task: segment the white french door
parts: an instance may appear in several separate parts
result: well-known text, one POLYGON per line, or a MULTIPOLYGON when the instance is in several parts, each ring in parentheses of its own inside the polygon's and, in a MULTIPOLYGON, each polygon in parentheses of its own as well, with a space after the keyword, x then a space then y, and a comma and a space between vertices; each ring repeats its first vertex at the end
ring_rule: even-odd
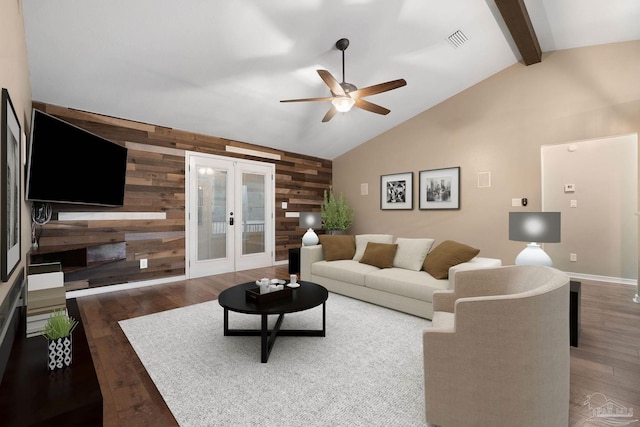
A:
POLYGON ((187 188, 187 277, 192 278, 262 267, 273 265, 274 259, 274 164, 241 160, 203 154, 187 153, 186 160, 188 169, 187 188))

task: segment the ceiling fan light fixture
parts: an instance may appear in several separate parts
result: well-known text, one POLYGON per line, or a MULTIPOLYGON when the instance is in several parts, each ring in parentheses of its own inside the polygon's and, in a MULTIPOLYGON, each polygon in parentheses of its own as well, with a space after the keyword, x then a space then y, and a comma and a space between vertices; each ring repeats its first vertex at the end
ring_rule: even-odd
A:
POLYGON ((355 101, 353 98, 346 96, 341 96, 337 97, 334 97, 331 102, 338 112, 346 112, 350 111, 350 110, 355 103, 355 101))
POLYGON ((338 112, 348 112, 354 107, 378 114, 383 115, 389 114, 390 110, 363 99, 365 97, 389 91, 407 85, 405 79, 399 79, 369 86, 359 89, 354 85, 345 81, 345 67, 344 52, 349 44, 349 40, 344 38, 336 41, 336 48, 342 52, 342 82, 339 82, 328 70, 322 69, 316 69, 317 73, 327 86, 331 93, 331 97, 323 97, 281 100, 280 102, 302 102, 325 101, 331 101, 332 105, 325 115, 322 120, 323 123, 327 122, 333 118, 338 112))

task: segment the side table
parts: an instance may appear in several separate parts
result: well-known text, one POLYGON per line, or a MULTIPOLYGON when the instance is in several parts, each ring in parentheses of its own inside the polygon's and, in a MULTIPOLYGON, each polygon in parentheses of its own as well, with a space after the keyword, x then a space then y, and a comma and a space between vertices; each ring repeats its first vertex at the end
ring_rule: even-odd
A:
POLYGON ((570 309, 569 313, 570 335, 570 346, 578 347, 579 336, 581 327, 580 318, 580 309, 581 287, 581 282, 570 280, 570 309))
POLYGON ((296 274, 300 273, 300 248, 290 248, 289 251, 289 255, 288 274, 296 274))

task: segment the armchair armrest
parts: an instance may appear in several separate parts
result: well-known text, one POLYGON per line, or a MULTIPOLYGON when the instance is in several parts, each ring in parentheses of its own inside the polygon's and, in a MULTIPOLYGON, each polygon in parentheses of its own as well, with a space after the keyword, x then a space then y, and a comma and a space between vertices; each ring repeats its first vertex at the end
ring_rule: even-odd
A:
POLYGON ((316 245, 312 246, 302 246, 300 252, 300 268, 301 280, 310 280, 311 276, 311 265, 315 262, 324 260, 324 253, 321 245, 316 245))
POLYGON ((479 257, 475 257, 467 262, 463 263, 450 267, 449 272, 449 289, 455 289, 456 273, 462 271, 491 268, 500 267, 502 264, 502 260, 494 258, 479 257))
MULTIPOLYGON (((508 269, 510 267, 505 267, 470 269, 466 266, 454 272, 457 274, 457 280, 453 289, 433 292, 433 307, 434 311, 444 311, 452 313, 455 311, 455 304, 458 299, 465 298, 491 296, 507 294, 514 292, 514 284, 510 281, 511 275, 507 274, 500 274, 499 270, 508 269)), ((489 265, 489 262, 483 263, 479 265, 489 265)), ((463 264, 474 264, 470 262, 463 264)))

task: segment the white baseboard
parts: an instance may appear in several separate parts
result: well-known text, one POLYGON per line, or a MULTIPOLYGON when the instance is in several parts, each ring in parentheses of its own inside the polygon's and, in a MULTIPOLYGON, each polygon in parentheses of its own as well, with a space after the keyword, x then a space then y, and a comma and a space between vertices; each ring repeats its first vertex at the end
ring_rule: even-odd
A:
POLYGON ((638 286, 638 281, 633 279, 614 277, 594 275, 570 272, 565 272, 573 279, 579 279, 595 281, 606 282, 628 285, 633 286, 638 286))
POLYGON ((93 288, 75 290, 66 292, 66 299, 85 297, 86 296, 118 291, 134 289, 143 287, 176 282, 186 280, 186 275, 181 275, 179 276, 174 276, 160 279, 132 282, 127 283, 104 286, 93 288))

